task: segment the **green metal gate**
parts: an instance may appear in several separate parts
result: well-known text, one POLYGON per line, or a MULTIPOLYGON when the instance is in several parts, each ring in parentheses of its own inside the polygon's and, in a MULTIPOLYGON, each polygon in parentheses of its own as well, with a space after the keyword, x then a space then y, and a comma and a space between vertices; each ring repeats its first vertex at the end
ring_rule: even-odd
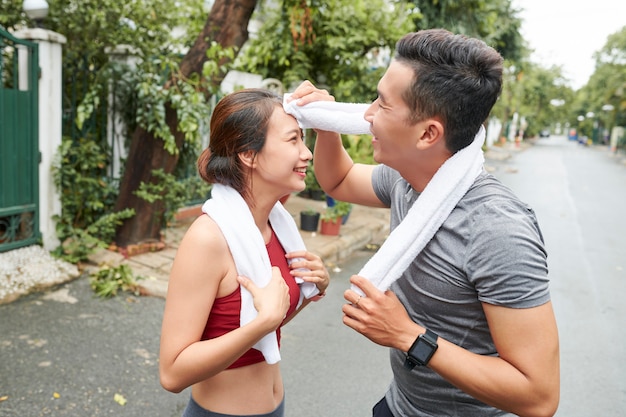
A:
POLYGON ((0 252, 6 251, 40 242, 38 195, 39 197, 38 170, 40 156, 38 146, 38 44, 16 38, 0 28, 0 48, 1 52, 0 67, 0 252))

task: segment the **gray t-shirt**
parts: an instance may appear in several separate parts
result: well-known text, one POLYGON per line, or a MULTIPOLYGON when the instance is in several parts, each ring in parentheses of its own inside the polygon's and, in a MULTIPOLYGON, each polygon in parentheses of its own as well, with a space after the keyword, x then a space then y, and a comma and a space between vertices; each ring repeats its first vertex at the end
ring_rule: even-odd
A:
MULTIPOLYGON (((542 236, 534 212, 493 176, 483 171, 434 236, 404 273, 391 287, 405 307, 413 321, 437 333, 441 337, 476 354, 498 356, 480 303, 517 308, 537 307, 549 301, 547 257, 542 236)), ((480 402, 447 382, 428 367, 416 367, 410 372, 404 368, 405 353, 395 349, 390 349, 390 361, 394 377, 385 397, 395 417, 438 416, 500 416, 509 414, 480 402)), ((372 179, 375 192, 382 202, 391 207, 391 230, 399 224, 419 195, 395 170, 380 164, 374 171, 372 179)))

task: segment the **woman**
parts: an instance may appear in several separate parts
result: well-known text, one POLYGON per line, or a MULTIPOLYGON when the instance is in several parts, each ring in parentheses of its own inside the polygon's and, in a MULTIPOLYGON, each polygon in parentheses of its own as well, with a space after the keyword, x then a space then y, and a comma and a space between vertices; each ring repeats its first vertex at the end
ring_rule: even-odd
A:
MULTIPOLYGON (((287 213, 278 201, 282 196, 305 189, 304 179, 312 154, 303 141, 302 132, 296 120, 284 112, 280 97, 268 91, 248 88, 226 96, 217 104, 212 116, 210 146, 200 155, 198 166, 201 177, 214 185, 212 195, 203 208, 206 213, 194 221, 181 242, 172 268, 163 319, 160 352, 160 377, 163 388, 177 393, 191 385, 191 398, 183 416, 265 416, 278 417, 284 415, 284 393, 277 353, 281 326, 295 316, 300 309, 323 295, 329 283, 328 273, 319 257, 304 250, 285 253, 285 231, 280 232, 276 213, 287 213), (251 250, 241 248, 258 237, 259 244, 255 250, 270 261, 265 272, 252 261, 247 276, 240 276, 245 257, 251 250), (255 278, 266 273, 264 286, 255 284, 255 278), (244 321, 247 299, 253 316, 244 321), (302 300, 306 287, 310 298, 302 300), (244 207, 238 214, 236 204, 244 207), (249 219, 250 229, 243 226, 249 219)), ((294 224, 288 227, 292 238, 302 240, 294 224)))

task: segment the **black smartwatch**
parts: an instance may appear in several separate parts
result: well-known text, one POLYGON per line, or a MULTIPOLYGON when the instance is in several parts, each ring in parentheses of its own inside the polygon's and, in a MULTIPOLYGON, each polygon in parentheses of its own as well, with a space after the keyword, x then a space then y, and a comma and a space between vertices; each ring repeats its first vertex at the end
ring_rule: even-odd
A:
POLYGON ((416 366, 426 366, 438 347, 437 340, 439 335, 427 329, 425 333, 418 336, 408 351, 404 364, 404 366, 407 370, 411 370, 416 366))

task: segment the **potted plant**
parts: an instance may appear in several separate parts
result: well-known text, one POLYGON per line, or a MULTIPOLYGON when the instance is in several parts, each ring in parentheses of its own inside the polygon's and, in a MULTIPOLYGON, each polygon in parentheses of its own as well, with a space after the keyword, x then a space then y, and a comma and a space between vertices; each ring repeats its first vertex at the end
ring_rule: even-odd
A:
POLYGON ((320 218, 320 213, 312 208, 310 207, 300 212, 300 229, 304 231, 309 231, 313 232, 317 231, 320 218))
POLYGON ((320 234, 331 235, 338 235, 344 217, 349 213, 352 206, 350 203, 336 201, 335 205, 326 208, 325 212, 320 217, 321 222, 320 229, 320 234))
POLYGON ((337 213, 341 215, 342 219, 342 224, 346 224, 352 209, 352 204, 347 202, 341 201, 335 201, 335 209, 337 213))
POLYGON ((341 217, 335 213, 334 207, 328 207, 325 212, 321 214, 320 221, 320 233, 324 235, 338 235, 340 230, 341 224, 341 217))
POLYGON ((317 181, 313 168, 309 168, 306 173, 305 182, 306 189, 301 193, 301 197, 309 198, 315 200, 324 200, 325 194, 321 187, 317 181))

